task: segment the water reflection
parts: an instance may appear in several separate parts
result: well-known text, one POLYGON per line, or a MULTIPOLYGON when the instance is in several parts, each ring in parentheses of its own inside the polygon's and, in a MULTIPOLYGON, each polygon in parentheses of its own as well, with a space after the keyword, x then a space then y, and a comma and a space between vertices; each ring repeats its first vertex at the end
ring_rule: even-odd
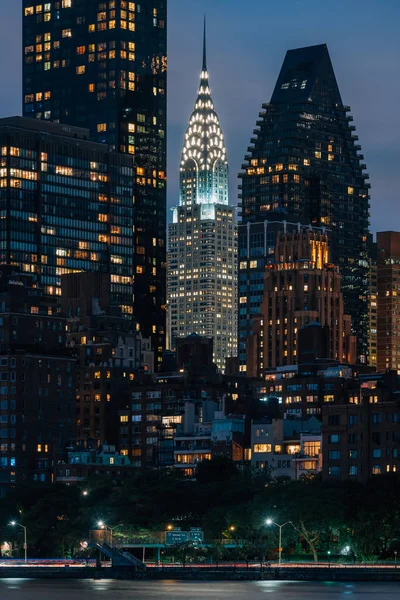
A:
POLYGON ((385 583, 293 582, 266 581, 250 582, 219 582, 195 581, 191 582, 167 581, 137 581, 139 582, 112 580, 54 580, 1 579, 0 584, 0 600, 99 600, 106 597, 110 600, 205 600, 262 600, 268 593, 268 600, 341 600, 351 595, 353 600, 374 600, 379 597, 379 600, 400 600, 400 584, 385 583))

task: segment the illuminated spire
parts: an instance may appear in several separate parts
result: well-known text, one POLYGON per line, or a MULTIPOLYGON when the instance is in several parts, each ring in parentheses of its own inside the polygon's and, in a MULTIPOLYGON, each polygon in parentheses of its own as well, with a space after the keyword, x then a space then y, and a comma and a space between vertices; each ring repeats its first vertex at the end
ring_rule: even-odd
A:
POLYGON ((187 206, 193 204, 228 204, 228 169, 225 144, 218 116, 215 111, 212 99, 207 68, 206 39, 206 21, 204 17, 203 46, 203 59, 199 90, 194 109, 189 120, 189 125, 186 131, 181 163, 181 187, 180 204, 187 206))

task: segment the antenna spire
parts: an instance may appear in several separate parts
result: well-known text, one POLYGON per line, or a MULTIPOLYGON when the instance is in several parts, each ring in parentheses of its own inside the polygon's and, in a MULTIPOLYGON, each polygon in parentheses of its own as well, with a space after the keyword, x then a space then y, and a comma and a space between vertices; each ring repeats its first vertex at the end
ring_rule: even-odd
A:
POLYGON ((206 17, 204 14, 204 25, 203 44, 203 64, 202 69, 205 73, 207 70, 207 65, 206 46, 206 17))

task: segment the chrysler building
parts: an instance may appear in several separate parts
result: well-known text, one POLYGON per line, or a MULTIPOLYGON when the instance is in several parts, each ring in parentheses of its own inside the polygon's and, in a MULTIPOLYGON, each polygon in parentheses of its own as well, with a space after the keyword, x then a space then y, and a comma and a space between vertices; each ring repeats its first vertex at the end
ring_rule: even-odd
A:
POLYGON ((228 167, 225 143, 219 120, 211 96, 206 56, 206 32, 204 26, 203 60, 198 93, 185 136, 180 167, 180 204, 173 209, 173 221, 169 226, 168 281, 169 348, 174 349, 177 337, 184 337, 193 333, 212 338, 214 343, 214 361, 220 371, 224 371, 226 358, 236 356, 237 342, 237 234, 233 207, 228 206, 228 167))

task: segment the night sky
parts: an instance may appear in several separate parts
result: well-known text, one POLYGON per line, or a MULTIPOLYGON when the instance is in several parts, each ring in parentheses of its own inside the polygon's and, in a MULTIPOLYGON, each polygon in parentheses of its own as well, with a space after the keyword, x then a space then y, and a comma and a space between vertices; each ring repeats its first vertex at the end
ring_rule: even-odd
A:
MULTIPOLYGON (((208 67, 214 103, 226 138, 231 178, 230 202, 236 205, 237 177, 262 103, 269 101, 286 49, 327 42, 344 103, 350 105, 371 181, 371 227, 373 231, 388 229, 400 230, 400 38, 399 34, 400 0, 169 0, 169 171, 168 203, 172 205, 178 202, 178 172, 182 142, 187 122, 195 100, 201 66, 202 22, 204 11, 208 20, 208 67)), ((0 117, 21 113, 21 0, 0 0, 0 64, 2 84, 0 94, 0 117)))

